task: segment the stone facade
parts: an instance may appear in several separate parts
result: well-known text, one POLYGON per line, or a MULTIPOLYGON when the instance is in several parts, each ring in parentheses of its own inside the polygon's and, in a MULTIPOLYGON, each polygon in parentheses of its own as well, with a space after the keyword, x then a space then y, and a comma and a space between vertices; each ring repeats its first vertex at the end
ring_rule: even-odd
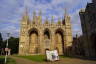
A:
POLYGON ((96 5, 96 0, 92 0, 92 3, 93 1, 96 5))
POLYGON ((91 1, 94 3, 88 3, 86 7, 86 9, 82 9, 79 14, 80 14, 81 22, 82 28, 84 39, 84 43, 85 55, 87 56, 96 57, 96 0, 91 1))
POLYGON ((60 55, 65 54, 67 50, 68 47, 72 46, 72 33, 71 29, 70 16, 66 14, 65 13, 65 18, 61 21, 59 18, 58 22, 54 22, 54 17, 52 17, 51 22, 46 19, 45 22, 42 22, 42 16, 40 11, 38 16, 37 17, 36 12, 33 12, 33 18, 31 21, 29 18, 27 11, 26 11, 23 16, 22 20, 21 21, 20 35, 19 50, 19 54, 21 55, 25 55, 40 54, 45 54, 45 50, 47 49, 51 50, 58 49, 60 55))
POLYGON ((73 56, 85 56, 85 55, 84 44, 83 46, 84 42, 84 37, 82 36, 75 35, 77 36, 73 38, 72 49, 73 56))

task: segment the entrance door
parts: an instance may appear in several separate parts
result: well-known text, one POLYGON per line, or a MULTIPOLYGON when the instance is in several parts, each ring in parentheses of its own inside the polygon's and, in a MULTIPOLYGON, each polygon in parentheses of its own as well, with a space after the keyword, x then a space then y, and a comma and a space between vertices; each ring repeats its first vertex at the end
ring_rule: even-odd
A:
POLYGON ((62 55, 64 50, 64 42, 63 38, 64 40, 62 32, 58 31, 57 30, 55 37, 55 44, 56 42, 55 46, 56 44, 55 48, 57 48, 60 55, 62 55))

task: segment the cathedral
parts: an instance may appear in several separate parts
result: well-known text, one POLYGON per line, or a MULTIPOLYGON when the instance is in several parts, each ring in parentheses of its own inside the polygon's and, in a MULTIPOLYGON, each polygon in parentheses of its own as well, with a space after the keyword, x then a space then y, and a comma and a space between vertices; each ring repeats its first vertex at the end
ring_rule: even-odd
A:
POLYGON ((20 34, 19 49, 19 54, 22 55, 26 55, 41 54, 41 55, 45 54, 45 50, 47 49, 52 50, 57 49, 59 53, 59 55, 64 55, 68 50, 68 48, 72 46, 72 35, 71 26, 70 17, 65 11, 64 18, 64 19, 60 20, 62 19, 58 19, 57 23, 55 20, 54 22, 54 18, 53 15, 50 21, 49 21, 47 17, 46 20, 45 19, 43 23, 42 20, 42 14, 41 10, 38 14, 38 16, 34 10, 32 20, 29 19, 28 12, 26 11, 23 15, 21 22, 20 29, 20 34))

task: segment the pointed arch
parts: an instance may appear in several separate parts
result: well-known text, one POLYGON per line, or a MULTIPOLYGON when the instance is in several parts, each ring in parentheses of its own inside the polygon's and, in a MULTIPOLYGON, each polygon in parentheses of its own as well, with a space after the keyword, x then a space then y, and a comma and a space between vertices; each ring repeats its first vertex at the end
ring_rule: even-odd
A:
POLYGON ((47 27, 44 31, 44 42, 45 50, 48 49, 50 49, 50 44, 51 36, 51 32, 47 27))
POLYGON ((57 48, 60 55, 62 55, 64 52, 64 33, 63 29, 59 28, 57 30, 56 28, 55 35, 55 45, 56 43, 55 48, 57 48))
POLYGON ((45 34, 47 38, 48 37, 49 40, 51 37, 51 32, 47 27, 44 31, 44 36, 45 34))
POLYGON ((39 50, 40 52, 39 47, 40 47, 39 44, 39 36, 38 29, 34 28, 33 28, 29 30, 29 53, 32 54, 36 54, 40 53, 39 50))
POLYGON ((38 35, 40 34, 38 32, 40 31, 36 28, 32 28, 28 31, 29 37, 32 32, 36 32, 37 36, 38 35))

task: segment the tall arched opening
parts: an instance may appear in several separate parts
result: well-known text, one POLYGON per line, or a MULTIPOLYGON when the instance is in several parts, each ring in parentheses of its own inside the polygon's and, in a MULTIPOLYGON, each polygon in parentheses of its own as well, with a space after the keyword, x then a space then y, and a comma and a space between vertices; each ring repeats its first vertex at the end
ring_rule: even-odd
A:
POLYGON ((55 33, 55 49, 56 47, 60 55, 62 55, 64 52, 64 41, 63 30, 61 29, 57 29, 55 33))
POLYGON ((50 49, 50 33, 49 29, 45 29, 44 32, 44 46, 45 50, 48 49, 50 49))
POLYGON ((37 29, 32 29, 29 34, 29 40, 30 38, 29 45, 29 53, 32 54, 36 54, 40 53, 39 50, 40 52, 39 47, 39 40, 38 42, 39 38, 39 37, 37 29))

